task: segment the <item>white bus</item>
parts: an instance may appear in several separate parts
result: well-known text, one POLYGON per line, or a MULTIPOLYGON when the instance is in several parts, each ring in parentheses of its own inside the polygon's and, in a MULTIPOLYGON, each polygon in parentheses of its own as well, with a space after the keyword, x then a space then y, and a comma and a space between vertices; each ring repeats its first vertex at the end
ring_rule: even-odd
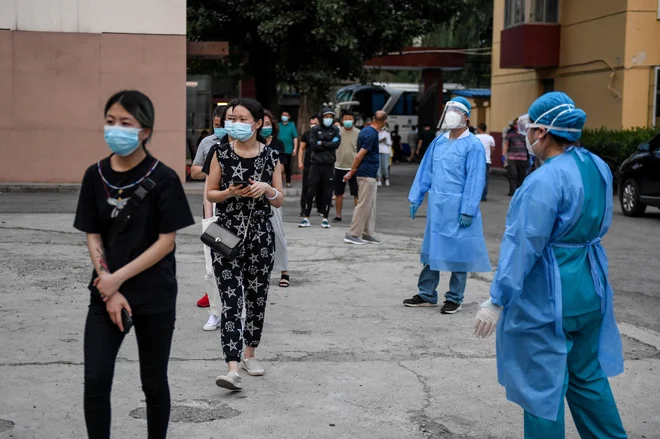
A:
POLYGON ((397 124, 403 143, 407 143, 407 136, 413 126, 419 125, 417 112, 418 98, 420 88, 418 84, 381 83, 375 83, 371 85, 350 85, 339 89, 336 95, 336 105, 340 110, 349 110, 356 114, 356 125, 361 126, 366 118, 370 118, 376 111, 381 110, 388 112, 388 124, 391 132, 397 124))

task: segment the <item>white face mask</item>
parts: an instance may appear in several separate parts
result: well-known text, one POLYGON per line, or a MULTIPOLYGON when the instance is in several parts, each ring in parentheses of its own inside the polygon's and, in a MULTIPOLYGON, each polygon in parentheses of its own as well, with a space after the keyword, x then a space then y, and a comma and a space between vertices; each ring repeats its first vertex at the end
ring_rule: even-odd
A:
POLYGON ((540 139, 538 139, 533 143, 530 142, 528 135, 525 135, 526 145, 527 150, 530 155, 535 156, 536 156, 534 152, 533 151, 533 147, 538 143, 540 139))
POLYGON ((442 127, 449 130, 454 129, 460 128, 466 126, 462 122, 462 115, 453 111, 451 111, 446 113, 443 123, 442 127))

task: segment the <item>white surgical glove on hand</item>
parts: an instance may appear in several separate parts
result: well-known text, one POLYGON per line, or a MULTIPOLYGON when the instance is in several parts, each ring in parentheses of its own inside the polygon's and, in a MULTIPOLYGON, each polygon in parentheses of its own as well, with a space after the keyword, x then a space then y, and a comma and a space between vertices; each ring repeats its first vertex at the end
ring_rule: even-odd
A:
POLYGON ((485 338, 490 336, 494 331, 499 320, 502 307, 494 304, 489 298, 488 300, 481 304, 476 316, 474 329, 475 328, 474 334, 478 337, 485 338))

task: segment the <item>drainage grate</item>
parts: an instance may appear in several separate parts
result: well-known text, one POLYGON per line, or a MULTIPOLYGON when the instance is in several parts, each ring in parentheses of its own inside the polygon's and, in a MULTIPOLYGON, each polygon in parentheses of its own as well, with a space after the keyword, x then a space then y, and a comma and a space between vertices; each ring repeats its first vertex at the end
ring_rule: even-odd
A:
MULTIPOLYGON (((172 403, 171 418, 171 422, 196 423, 208 422, 216 420, 232 418, 240 415, 241 412, 225 404, 217 402, 205 400, 186 400, 182 401, 177 401, 172 403)), ((130 416, 137 419, 146 419, 146 407, 140 407, 130 412, 130 416)))

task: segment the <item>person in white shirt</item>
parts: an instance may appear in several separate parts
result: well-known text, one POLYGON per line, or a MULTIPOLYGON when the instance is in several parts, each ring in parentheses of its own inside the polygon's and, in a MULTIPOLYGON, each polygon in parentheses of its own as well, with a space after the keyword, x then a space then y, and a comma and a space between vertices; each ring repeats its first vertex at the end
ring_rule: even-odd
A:
POLYGON ((387 127, 384 127, 379 133, 379 146, 380 164, 377 178, 379 187, 382 186, 384 181, 385 186, 390 186, 389 173, 389 167, 392 150, 392 140, 389 131, 387 131, 387 127))
POLYGON ((478 133, 476 136, 480 141, 484 147, 486 158, 486 177, 484 189, 481 201, 487 201, 488 181, 491 164, 491 156, 494 151, 495 147, 495 141, 493 137, 487 133, 487 127, 485 123, 480 123, 477 128, 478 133))

